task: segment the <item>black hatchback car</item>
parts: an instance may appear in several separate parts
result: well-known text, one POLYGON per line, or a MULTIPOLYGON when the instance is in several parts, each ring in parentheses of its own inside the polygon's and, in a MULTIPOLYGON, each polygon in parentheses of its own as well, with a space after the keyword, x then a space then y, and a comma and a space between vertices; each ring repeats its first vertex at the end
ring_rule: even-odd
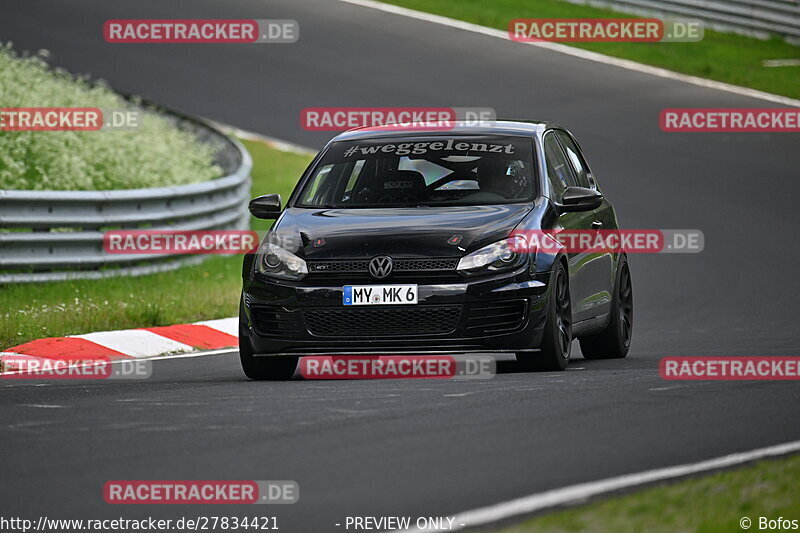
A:
POLYGON ((277 220, 256 251, 245 256, 240 311, 240 357, 245 374, 252 379, 290 379, 301 356, 335 354, 429 354, 487 352, 512 352, 524 369, 562 370, 568 365, 572 340, 578 337, 585 358, 617 358, 626 356, 631 342, 633 312, 630 273, 624 252, 539 250, 519 246, 526 231, 618 229, 614 208, 603 196, 576 141, 570 133, 556 124, 500 121, 489 126, 407 131, 395 128, 354 129, 334 137, 312 161, 282 210, 280 195, 260 196, 249 204, 254 217, 277 220))

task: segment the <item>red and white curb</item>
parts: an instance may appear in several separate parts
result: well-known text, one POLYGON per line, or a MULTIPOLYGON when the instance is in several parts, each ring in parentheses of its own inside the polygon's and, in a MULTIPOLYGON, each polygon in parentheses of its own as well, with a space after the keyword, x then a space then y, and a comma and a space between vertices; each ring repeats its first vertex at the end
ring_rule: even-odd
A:
POLYGON ((72 336, 38 339, 0 352, 0 361, 4 361, 3 370, 14 370, 16 362, 26 359, 43 359, 67 361, 87 361, 105 359, 143 358, 235 347, 238 346, 238 317, 233 317, 188 324, 125 330, 98 332, 72 336))

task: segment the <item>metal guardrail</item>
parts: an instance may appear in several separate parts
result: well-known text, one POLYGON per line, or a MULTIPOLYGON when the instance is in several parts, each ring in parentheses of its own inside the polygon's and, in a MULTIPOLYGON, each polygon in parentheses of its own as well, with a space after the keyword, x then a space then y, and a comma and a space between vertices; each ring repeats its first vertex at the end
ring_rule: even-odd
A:
POLYGON ((794 44, 800 44, 800 1, 796 0, 565 0, 572 3, 590 5, 638 15, 651 16, 676 16, 703 20, 707 27, 721 31, 738 33, 763 38, 778 34, 794 44))
POLYGON ((169 116, 180 128, 193 130, 202 142, 211 144, 217 149, 216 162, 225 172, 224 177, 201 183, 157 188, 101 191, 46 191, 0 190, 0 283, 10 283, 99 278, 124 275, 140 275, 174 269, 203 260, 206 256, 145 255, 139 254, 109 254, 103 248, 103 233, 109 229, 220 230, 248 228, 250 217, 247 207, 250 195, 252 161, 249 153, 238 143, 203 121, 169 112, 169 116))

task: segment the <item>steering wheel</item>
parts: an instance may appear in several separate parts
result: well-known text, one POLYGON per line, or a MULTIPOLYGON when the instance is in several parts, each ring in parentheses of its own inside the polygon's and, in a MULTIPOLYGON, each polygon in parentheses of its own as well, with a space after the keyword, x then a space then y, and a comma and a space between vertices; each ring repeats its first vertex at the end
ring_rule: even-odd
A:
POLYGON ((498 193, 490 191, 476 191, 461 198, 461 201, 470 201, 484 203, 504 203, 510 199, 498 193))
POLYGON ((409 194, 396 197, 388 194, 383 196, 378 199, 378 203, 382 204, 385 203, 401 203, 394 200, 399 200, 403 203, 416 203, 418 204, 422 202, 417 196, 409 194))
POLYGON ((475 177, 468 177, 449 175, 438 179, 430 184, 426 186, 426 192, 431 192, 448 183, 455 181, 467 180, 471 181, 475 181, 475 177))

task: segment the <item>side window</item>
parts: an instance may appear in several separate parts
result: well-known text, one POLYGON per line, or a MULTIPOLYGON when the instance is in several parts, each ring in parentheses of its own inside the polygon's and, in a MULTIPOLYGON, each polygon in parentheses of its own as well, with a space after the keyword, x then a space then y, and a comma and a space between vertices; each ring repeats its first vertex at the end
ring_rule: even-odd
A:
POLYGON ((306 204, 311 204, 316 203, 318 199, 317 197, 321 189, 320 185, 328 176, 333 167, 332 163, 331 165, 327 165, 322 168, 316 173, 310 186, 308 186, 304 196, 301 199, 301 203, 306 204))
POLYGON ((358 160, 354 165, 351 173, 345 187, 345 193, 350 194, 364 166, 366 160, 358 160))
POLYGON ((577 146, 569 135, 562 131, 557 131, 556 133, 571 163, 573 168, 577 174, 577 184, 582 187, 592 188, 592 184, 589 179, 589 171, 577 146))
POLYGON ((576 177, 572 169, 568 163, 566 157, 553 133, 546 133, 544 140, 544 147, 547 171, 549 180, 555 196, 554 200, 559 201, 565 188, 569 186, 573 186, 577 184, 576 177))

